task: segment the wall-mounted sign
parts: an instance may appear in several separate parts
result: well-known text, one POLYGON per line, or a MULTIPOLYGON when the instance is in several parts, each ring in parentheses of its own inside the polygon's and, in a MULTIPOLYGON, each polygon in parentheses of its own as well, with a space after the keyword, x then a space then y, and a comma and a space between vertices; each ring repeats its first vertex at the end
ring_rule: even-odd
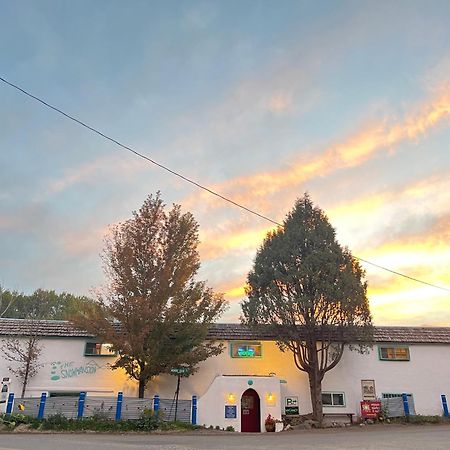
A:
POLYGON ((376 400, 375 381, 373 380, 361 380, 362 395, 362 399, 365 400, 376 400))
POLYGON ((237 417, 237 406, 235 405, 225 405, 225 418, 228 419, 236 419, 237 417))
POLYGON ((245 342, 241 343, 237 342, 232 342, 230 345, 230 352, 232 358, 256 358, 262 356, 262 347, 261 343, 257 342, 245 342))
POLYGON ((60 379, 64 379, 95 374, 100 367, 95 361, 90 361, 87 363, 77 363, 73 361, 58 361, 51 363, 50 379, 53 381, 59 381, 60 379))
POLYGON ((297 415, 299 414, 299 410, 298 397, 296 396, 291 396, 289 397, 285 397, 285 414, 288 415, 297 415))

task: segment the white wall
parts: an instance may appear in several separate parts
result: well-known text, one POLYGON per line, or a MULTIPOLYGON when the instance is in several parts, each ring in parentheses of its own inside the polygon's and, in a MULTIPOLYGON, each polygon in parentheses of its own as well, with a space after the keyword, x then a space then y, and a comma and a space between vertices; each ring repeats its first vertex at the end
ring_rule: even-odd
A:
POLYGON ((250 388, 255 390, 258 394, 260 398, 260 419, 261 431, 265 431, 264 424, 265 419, 269 414, 277 419, 281 419, 281 406, 280 383, 278 377, 226 376, 217 376, 205 394, 200 398, 198 406, 198 424, 218 426, 225 428, 231 425, 237 431, 241 431, 241 408, 240 401, 243 393, 250 388), (236 419, 225 419, 225 405, 235 405, 237 410, 236 419))
MULTIPOLYGON (((376 391, 379 396, 384 392, 413 393, 417 414, 442 414, 440 395, 446 394, 450 397, 450 345, 435 345, 410 345, 410 361, 379 361, 377 347, 368 355, 361 355, 355 352, 345 351, 343 358, 336 368, 326 374, 323 384, 323 391, 345 392, 346 403, 344 407, 326 407, 324 411, 351 412, 358 414, 362 379, 375 379, 376 391)), ((37 376, 30 380, 27 395, 39 396, 42 391, 86 391, 90 394, 103 395, 116 395, 119 390, 126 396, 137 396, 136 383, 128 378, 122 370, 111 371, 108 366, 114 359, 110 357, 84 357, 85 338, 51 338, 43 340, 42 366, 37 376), (52 380, 52 370, 59 376, 59 380, 52 380), (54 362, 62 363, 55 366, 54 362)), ((204 400, 214 392, 220 392, 219 398, 230 386, 214 387, 216 377, 223 375, 243 375, 243 380, 256 375, 270 377, 269 383, 281 380, 287 381, 279 385, 279 405, 281 414, 285 396, 299 396, 300 414, 311 412, 307 375, 296 368, 290 353, 281 353, 274 342, 262 342, 264 355, 260 358, 247 359, 230 358, 228 342, 223 353, 200 364, 199 371, 188 378, 182 378, 180 398, 190 399, 193 394, 199 397, 199 423, 208 423, 200 420, 208 405, 216 404, 204 400)), ((163 398, 172 398, 176 387, 176 376, 163 375, 150 382, 146 394, 147 398, 157 393, 163 398)), ((0 377, 8 376, 12 378, 11 391, 20 396, 21 385, 7 369, 8 363, 0 356, 0 377)), ((221 400, 216 413, 222 417, 224 404, 221 400)), ((222 425, 217 415, 217 422, 211 425, 222 425)), ((243 392, 243 385, 235 393, 243 392)))

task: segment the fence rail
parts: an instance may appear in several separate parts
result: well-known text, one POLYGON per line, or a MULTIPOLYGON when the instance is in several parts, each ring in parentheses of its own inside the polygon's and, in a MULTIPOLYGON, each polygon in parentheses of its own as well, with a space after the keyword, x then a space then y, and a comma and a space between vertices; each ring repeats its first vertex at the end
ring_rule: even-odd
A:
POLYGON ((172 421, 176 419, 182 422, 195 424, 197 415, 197 403, 195 395, 192 400, 178 400, 178 406, 173 399, 161 399, 156 394, 153 398, 141 399, 124 396, 120 393, 115 397, 86 396, 86 393, 82 392, 79 397, 72 396, 52 397, 47 398, 44 392, 41 397, 21 398, 14 398, 14 393, 9 396, 7 413, 20 413, 31 417, 46 418, 56 415, 62 415, 71 419, 98 416, 105 419, 114 420, 136 420, 142 417, 146 410, 150 410, 160 415, 161 420, 172 421))

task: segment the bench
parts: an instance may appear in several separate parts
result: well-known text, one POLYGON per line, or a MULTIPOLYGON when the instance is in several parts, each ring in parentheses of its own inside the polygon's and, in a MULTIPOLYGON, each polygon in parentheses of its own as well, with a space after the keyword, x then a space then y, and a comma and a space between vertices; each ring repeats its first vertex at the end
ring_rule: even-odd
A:
POLYGON ((329 412, 327 413, 323 413, 323 417, 325 418, 327 416, 342 417, 347 416, 350 421, 351 424, 353 424, 353 419, 354 413, 341 413, 329 412))

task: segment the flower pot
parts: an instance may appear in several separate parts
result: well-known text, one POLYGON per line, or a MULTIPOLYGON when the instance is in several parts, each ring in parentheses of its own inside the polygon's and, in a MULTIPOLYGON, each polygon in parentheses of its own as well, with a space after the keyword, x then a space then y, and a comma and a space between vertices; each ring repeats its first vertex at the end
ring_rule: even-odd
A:
POLYGON ((268 423, 270 424, 265 424, 265 428, 266 432, 275 432, 275 423, 268 423))

